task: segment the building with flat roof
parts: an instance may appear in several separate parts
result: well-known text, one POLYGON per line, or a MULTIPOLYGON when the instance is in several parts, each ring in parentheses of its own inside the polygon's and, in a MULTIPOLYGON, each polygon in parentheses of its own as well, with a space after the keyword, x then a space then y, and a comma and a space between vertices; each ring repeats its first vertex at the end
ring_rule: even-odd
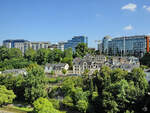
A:
POLYGON ((73 51, 75 51, 75 47, 80 43, 84 43, 88 45, 88 37, 84 36, 74 36, 72 39, 67 41, 64 46, 64 49, 72 48, 73 51))
POLYGON ((149 52, 149 42, 150 36, 142 35, 138 35, 136 36, 128 36, 113 38, 113 39, 104 37, 103 42, 103 53, 111 55, 128 55, 141 56, 147 52, 149 52))
POLYGON ((58 49, 61 49, 59 50, 64 51, 66 42, 59 42, 58 45, 58 49))
POLYGON ((24 43, 24 47, 26 51, 28 49, 31 48, 35 50, 39 50, 37 49, 43 48, 47 49, 50 45, 50 42, 26 42, 28 43, 24 43))
POLYGON ((23 54, 27 49, 31 48, 35 50, 37 50, 41 48, 48 48, 50 44, 50 42, 31 42, 27 40, 21 39, 17 39, 13 40, 4 40, 3 42, 3 46, 7 47, 8 48, 19 48, 22 52, 23 54))
POLYGON ((4 46, 8 48, 18 48, 24 53, 25 52, 24 43, 28 43, 30 41, 22 39, 21 39, 18 39, 14 40, 4 40, 3 42, 3 46, 4 46))

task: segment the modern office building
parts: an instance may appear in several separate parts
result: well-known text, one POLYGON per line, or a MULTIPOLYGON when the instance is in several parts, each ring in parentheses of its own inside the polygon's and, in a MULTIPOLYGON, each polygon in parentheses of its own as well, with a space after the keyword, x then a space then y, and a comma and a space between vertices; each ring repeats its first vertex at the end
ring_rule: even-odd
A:
POLYGON ((75 47, 80 43, 84 43, 88 45, 88 37, 84 36, 75 36, 71 39, 73 40, 69 40, 65 43, 64 47, 65 49, 72 48, 73 51, 75 51, 75 47))
POLYGON ((108 53, 109 46, 109 42, 110 42, 112 38, 109 36, 105 36, 102 41, 102 52, 104 53, 108 53))
POLYGON ((104 37, 103 42, 103 53, 107 54, 116 55, 129 55, 142 56, 144 53, 149 52, 149 42, 150 36, 142 35, 138 35, 136 36, 131 36, 119 37, 111 39, 111 38, 104 37))
POLYGON ((15 40, 4 40, 3 42, 3 46, 7 47, 8 48, 18 48, 24 53, 25 52, 24 43, 28 43, 29 41, 22 39, 17 39, 15 40))
POLYGON ((59 50, 64 51, 66 42, 59 42, 58 45, 58 49, 61 49, 59 50))
POLYGON ((57 49, 58 49, 58 44, 51 44, 48 48, 52 50, 57 49))
POLYGON ((50 46, 50 42, 28 42, 24 43, 24 45, 25 50, 26 50, 30 48, 35 49, 33 50, 37 50, 41 48, 45 48, 46 49, 50 46))
POLYGON ((50 44, 50 42, 31 42, 27 40, 19 39, 15 39, 17 40, 4 40, 3 42, 3 46, 7 47, 8 48, 19 48, 22 52, 23 54, 27 49, 31 48, 35 50, 37 50, 41 48, 48 48, 50 44))
POLYGON ((102 43, 98 43, 98 46, 97 44, 98 47, 97 49, 101 55, 102 52, 102 48, 103 50, 102 45, 102 43))

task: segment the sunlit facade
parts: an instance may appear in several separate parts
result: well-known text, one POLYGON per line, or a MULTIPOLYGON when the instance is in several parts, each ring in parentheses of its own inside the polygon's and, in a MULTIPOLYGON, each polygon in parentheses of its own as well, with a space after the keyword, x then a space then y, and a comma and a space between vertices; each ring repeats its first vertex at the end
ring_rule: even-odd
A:
POLYGON ((75 51, 75 47, 80 43, 84 43, 88 45, 88 37, 84 36, 76 36, 71 39, 73 40, 68 40, 67 43, 65 43, 64 47, 65 49, 72 48, 73 51, 75 51))
MULTIPOLYGON (((140 56, 147 52, 149 52, 149 36, 141 35, 137 36, 131 36, 121 37, 110 39, 112 40, 107 41, 107 46, 106 44, 102 44, 104 45, 103 49, 104 47, 104 51, 106 47, 107 49, 108 50, 103 52, 105 53, 107 52, 108 54, 115 55, 136 55, 136 56, 140 55, 140 56)), ((105 37, 103 40, 106 40, 105 37)), ((106 41, 102 41, 104 42, 106 41)))

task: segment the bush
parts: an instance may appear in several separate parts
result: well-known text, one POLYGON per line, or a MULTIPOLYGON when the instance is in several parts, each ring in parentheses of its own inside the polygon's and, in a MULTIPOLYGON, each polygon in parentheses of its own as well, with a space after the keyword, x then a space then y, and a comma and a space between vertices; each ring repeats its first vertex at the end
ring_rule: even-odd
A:
POLYGON ((58 113, 60 112, 55 109, 54 108, 52 104, 48 99, 40 97, 40 98, 35 101, 34 102, 33 104, 34 108, 34 113, 58 113))
POLYGON ((71 97, 70 96, 66 96, 63 100, 63 104, 67 107, 73 107, 73 101, 71 97))
POLYGON ((86 111, 88 107, 88 102, 84 100, 80 100, 78 101, 76 106, 79 111, 83 113, 86 113, 86 111))
POLYGON ((55 99, 49 99, 49 100, 52 104, 55 109, 59 109, 60 107, 60 105, 59 100, 55 99))
POLYGON ((13 102, 13 100, 16 96, 12 90, 7 90, 5 86, 0 85, 0 106, 5 104, 9 104, 13 102))

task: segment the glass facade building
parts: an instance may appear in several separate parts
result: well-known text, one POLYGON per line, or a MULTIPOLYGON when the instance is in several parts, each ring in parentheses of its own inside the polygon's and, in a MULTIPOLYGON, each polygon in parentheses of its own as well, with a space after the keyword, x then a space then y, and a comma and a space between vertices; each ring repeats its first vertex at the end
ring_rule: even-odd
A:
POLYGON ((73 40, 68 40, 66 44, 65 42, 64 49, 72 48, 73 51, 75 51, 75 47, 80 43, 84 43, 88 45, 88 37, 82 36, 75 36, 71 39, 73 40))
MULTIPOLYGON (((103 44, 104 46, 103 45, 103 49, 104 51, 106 47, 108 51, 107 50, 108 54, 115 55, 141 55, 147 52, 149 52, 149 36, 141 35, 138 36, 129 36, 114 38, 110 40, 107 41, 107 46, 106 44, 103 44)), ((104 36, 103 43, 106 43, 106 41, 104 40, 106 40, 104 36)), ((106 51, 103 52, 106 53, 106 51)))
POLYGON ((109 47, 109 42, 111 41, 111 37, 110 36, 106 36, 103 38, 102 45, 102 52, 104 53, 108 53, 109 47))

